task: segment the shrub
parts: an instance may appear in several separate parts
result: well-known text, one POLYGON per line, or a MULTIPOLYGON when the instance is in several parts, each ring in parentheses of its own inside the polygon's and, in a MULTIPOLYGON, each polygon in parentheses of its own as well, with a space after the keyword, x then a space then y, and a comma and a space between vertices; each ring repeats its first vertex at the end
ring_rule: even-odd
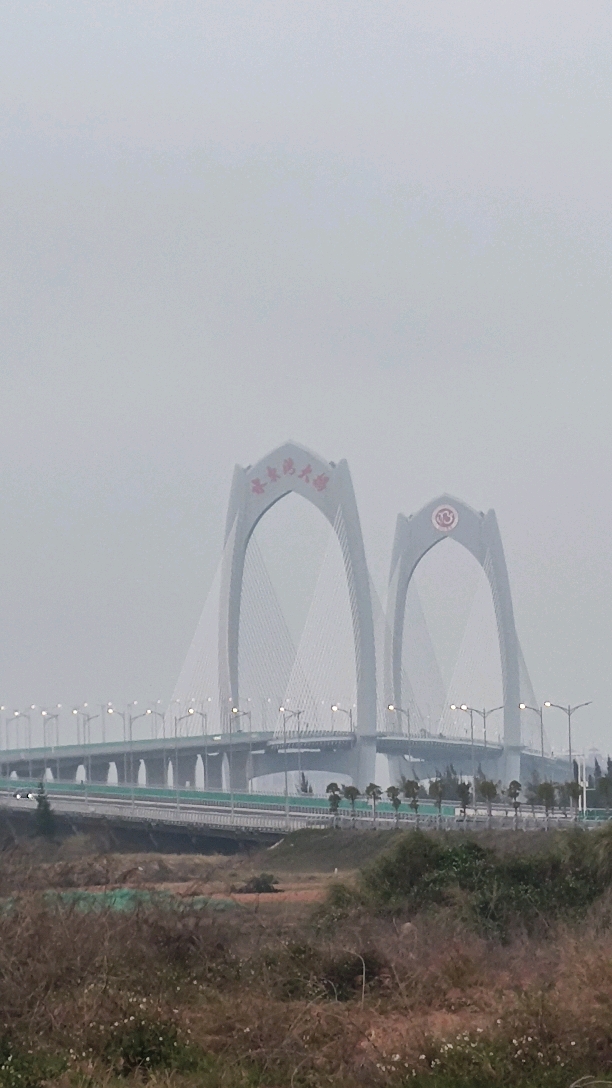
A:
POLYGON ((416 912, 434 904, 453 904, 459 891, 462 908, 481 932, 506 936, 517 924, 531 930, 535 925, 546 925, 558 918, 580 917, 603 891, 609 879, 605 863, 596 864, 601 847, 580 831, 570 832, 543 851, 529 855, 502 855, 471 840, 439 840, 418 831, 405 833, 397 844, 364 872, 362 880, 366 894, 376 907, 383 910, 416 912))
POLYGON ((55 833, 55 818, 42 780, 38 786, 36 798, 37 806, 35 814, 35 825, 37 835, 52 839, 55 833))
POLYGON ((123 1018, 115 1023, 106 1036, 102 1049, 103 1058, 115 1072, 123 1076, 128 1076, 136 1070, 147 1071, 163 1068, 175 1068, 185 1071, 198 1067, 198 1054, 194 1048, 180 1040, 176 1025, 172 1022, 162 1021, 141 1016, 132 1016, 123 1018))
POLYGON ((67 1062, 60 1058, 53 1058, 41 1053, 33 1054, 16 1045, 7 1038, 0 1038, 0 1088, 41 1088, 51 1080, 61 1074, 66 1068, 67 1062))
POLYGON ((256 893, 260 894, 273 893, 277 891, 276 885, 278 884, 278 879, 271 874, 264 872, 249 879, 239 890, 242 893, 256 893))

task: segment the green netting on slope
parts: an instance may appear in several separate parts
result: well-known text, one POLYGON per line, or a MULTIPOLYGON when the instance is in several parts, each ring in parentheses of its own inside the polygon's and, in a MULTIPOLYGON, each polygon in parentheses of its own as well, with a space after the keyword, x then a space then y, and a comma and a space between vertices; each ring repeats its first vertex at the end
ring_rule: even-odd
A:
POLYGON ((160 892, 126 888, 120 888, 101 892, 92 892, 75 889, 64 891, 49 891, 44 894, 44 899, 47 904, 74 907, 84 912, 107 910, 122 912, 132 911, 140 907, 161 907, 165 909, 182 911, 199 910, 223 911, 234 909, 236 905, 232 899, 218 899, 205 896, 196 896, 184 899, 167 892, 160 892))

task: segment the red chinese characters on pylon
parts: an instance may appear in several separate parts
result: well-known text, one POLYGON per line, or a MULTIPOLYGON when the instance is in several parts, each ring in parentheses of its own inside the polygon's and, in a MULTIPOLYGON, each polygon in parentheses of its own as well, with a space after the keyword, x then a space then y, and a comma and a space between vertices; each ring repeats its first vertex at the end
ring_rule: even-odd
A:
POLYGON ((251 491, 253 495, 259 496, 264 495, 267 486, 281 481, 284 476, 294 476, 305 484, 311 484, 319 494, 326 490, 330 477, 322 472, 315 476, 311 463, 305 466, 298 471, 293 458, 285 458, 281 469, 271 465, 266 467, 266 479, 257 476, 251 480, 251 491))

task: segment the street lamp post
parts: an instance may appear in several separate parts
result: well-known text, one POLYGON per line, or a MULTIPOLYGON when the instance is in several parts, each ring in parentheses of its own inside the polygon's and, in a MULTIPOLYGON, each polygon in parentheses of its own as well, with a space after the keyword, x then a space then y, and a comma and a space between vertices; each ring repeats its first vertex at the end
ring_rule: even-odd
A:
POLYGON ((141 718, 150 716, 158 712, 149 708, 133 717, 131 713, 128 716, 129 726, 130 766, 131 805, 132 811, 134 811, 135 799, 135 784, 133 750, 133 724, 141 718))
POLYGON ((232 710, 229 721, 230 727, 230 745, 229 768, 230 790, 230 802, 232 825, 234 822, 234 798, 233 775, 233 737, 232 722, 234 719, 238 720, 243 717, 247 717, 249 722, 249 746, 251 751, 252 721, 252 710, 240 711, 238 707, 232 707, 232 710))
MULTIPOLYGON (((107 710, 107 714, 118 714, 122 720, 123 726, 123 733, 124 745, 126 741, 126 717, 125 712, 120 711, 110 705, 107 710)), ((124 784, 127 777, 127 761, 125 747, 124 749, 123 756, 124 778, 124 784)))
POLYGON ((412 768, 411 735, 411 713, 402 706, 397 706, 393 703, 388 703, 386 708, 397 716, 397 723, 400 727, 400 732, 402 732, 402 714, 404 715, 408 729, 408 762, 412 768))
POLYGON ((347 710, 343 708, 336 704, 332 704, 331 709, 334 713, 340 712, 348 716, 349 720, 350 732, 353 733, 353 718, 352 707, 347 710))
MULTIPOLYGON (((540 723, 540 738, 541 758, 544 759, 544 739, 543 716, 543 707, 541 706, 537 708, 524 703, 519 703, 519 710, 530 710, 537 714, 538 714, 540 723)), ((547 706, 552 704, 543 704, 547 706)))
POLYGON ((175 766, 173 769, 173 773, 175 781, 174 783, 176 791, 176 804, 177 812, 180 811, 179 778, 178 742, 178 724, 182 721, 188 719, 193 715, 194 712, 191 708, 186 714, 179 716, 174 716, 175 755, 175 766))
MULTIPOLYGON (((297 716, 298 724, 298 749, 299 747, 299 728, 301 711, 289 711, 283 705, 279 709, 283 717, 283 743, 284 765, 284 790, 285 812, 285 819, 286 825, 288 828, 289 813, 288 776, 288 770, 286 730, 287 720, 297 716)), ((298 758, 301 767, 300 755, 298 750, 298 758)))
POLYGON ((90 722, 98 718, 101 715, 83 713, 83 742, 86 753, 86 797, 88 801, 88 786, 91 779, 91 752, 85 747, 91 744, 91 737, 90 722))
MULTIPOLYGON (((29 754, 28 759, 28 774, 31 780, 32 776, 31 739, 31 717, 29 712, 16 710, 14 713, 14 718, 18 718, 22 717, 26 719, 28 724, 27 738, 28 740, 28 750, 29 754)), ((35 709, 35 705, 31 705, 29 709, 35 709)), ((18 735, 18 726, 17 728, 17 737, 18 735)))
POLYGON ((86 776, 85 781, 85 792, 86 804, 89 804, 89 794, 88 789, 91 776, 91 755, 87 750, 87 744, 91 742, 89 725, 91 721, 101 716, 97 714, 88 715, 87 711, 88 703, 83 703, 83 709, 73 708, 72 713, 76 717, 77 731, 77 747, 81 746, 79 726, 79 714, 82 718, 82 728, 83 764, 86 776))
POLYGON ((578 709, 591 705, 592 701, 588 701, 583 703, 572 706, 568 704, 567 706, 556 704, 547 700, 544 704, 545 707, 553 707, 561 710, 567 715, 568 725, 568 752, 569 758, 570 780, 573 779, 572 737, 571 734, 571 719, 574 712, 578 709))
POLYGON ((474 735, 474 728, 473 719, 474 709, 469 707, 465 704, 457 705, 452 703, 449 708, 454 711, 459 710, 470 714, 470 727, 471 749, 472 783, 472 789, 474 804, 474 811, 476 814, 475 769, 474 735))
POLYGON ((204 725, 205 747, 204 750, 204 790, 207 791, 208 779, 208 717, 207 713, 191 707, 188 711, 188 715, 198 715, 202 718, 204 725))
POLYGON ((405 715, 407 722, 407 727, 408 731, 407 735, 408 743, 408 757, 410 762, 411 750, 410 752, 411 742, 411 721, 409 709, 402 708, 393 704, 388 704, 387 709, 392 712, 396 712, 400 734, 401 732, 401 715, 405 715))
MULTIPOLYGON (((46 726, 53 721, 59 722, 59 713, 50 714, 46 709, 41 709, 41 715, 43 719, 43 752, 44 766, 43 779, 46 775, 47 769, 47 739, 46 726)), ((56 771, 59 779, 59 756, 56 761, 56 771)), ((58 704, 58 709, 62 708, 58 704)))
POLYGON ((298 759, 298 772, 299 780, 301 781, 302 772, 301 753, 300 724, 303 711, 302 709, 290 711, 282 705, 279 709, 283 716, 283 731, 285 755, 285 794, 288 798, 287 773, 287 760, 286 737, 286 723, 293 718, 297 718, 297 735, 298 747, 297 751, 298 759))

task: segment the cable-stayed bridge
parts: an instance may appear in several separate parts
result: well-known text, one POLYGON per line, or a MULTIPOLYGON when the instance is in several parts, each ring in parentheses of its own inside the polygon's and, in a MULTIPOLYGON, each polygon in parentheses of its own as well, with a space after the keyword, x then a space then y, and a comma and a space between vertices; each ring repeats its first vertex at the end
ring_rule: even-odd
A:
MULTIPOLYGON (((503 548, 494 512, 480 513, 450 496, 439 497, 411 517, 398 516, 385 605, 381 603, 368 570, 357 505, 347 462, 329 462, 289 441, 253 466, 235 468, 227 515, 224 550, 217 575, 165 718, 168 732, 195 711, 225 737, 238 728, 273 734, 264 753, 254 756, 249 771, 255 777, 289 771, 345 775, 362 789, 377 776, 377 757, 385 756, 391 782, 409 773, 424 779, 451 764, 458 773, 471 775, 477 767, 506 782, 521 775, 539 757, 544 772, 551 755, 518 639, 503 548), (414 577, 420 561, 437 545, 451 539, 479 564, 493 619, 486 640, 497 643, 498 685, 487 684, 495 714, 482 714, 483 676, 478 674, 483 642, 464 638, 447 690, 437 660, 414 577), (257 527, 272 507, 293 493, 319 510, 330 526, 329 542, 303 629, 296 646, 257 540, 257 527), (465 697, 476 699, 472 712, 465 697)), ((482 582, 474 604, 482 609, 482 582)))
MULTIPOLYGON (((478 771, 505 784, 514 778, 525 782, 535 768, 543 777, 568 778, 573 774, 570 755, 554 760, 518 640, 503 546, 494 512, 482 513, 449 496, 440 496, 411 516, 398 515, 385 601, 381 602, 368 569, 356 500, 347 462, 329 462, 289 441, 253 466, 235 468, 227 514, 224 546, 218 570, 167 710, 122 713, 109 706, 107 713, 123 720, 123 737, 92 744, 91 721, 105 716, 73 710, 84 726, 76 744, 10 745, 0 755, 2 773, 107 782, 185 786, 246 791, 264 783, 294 792, 303 775, 322 793, 328 780, 353 781, 362 791, 373 780, 399 782, 402 776, 428 779, 452 767, 460 776, 473 777, 478 771), (277 503, 293 494, 315 507, 328 523, 329 537, 306 618, 297 636, 291 629, 258 537, 260 523, 277 503), (422 560, 446 541, 460 547, 477 573, 470 609, 457 653, 443 676, 419 592, 417 574, 422 560), (150 726, 149 735, 137 737, 143 726, 150 726)), ((449 615, 456 603, 448 593, 449 615)))

